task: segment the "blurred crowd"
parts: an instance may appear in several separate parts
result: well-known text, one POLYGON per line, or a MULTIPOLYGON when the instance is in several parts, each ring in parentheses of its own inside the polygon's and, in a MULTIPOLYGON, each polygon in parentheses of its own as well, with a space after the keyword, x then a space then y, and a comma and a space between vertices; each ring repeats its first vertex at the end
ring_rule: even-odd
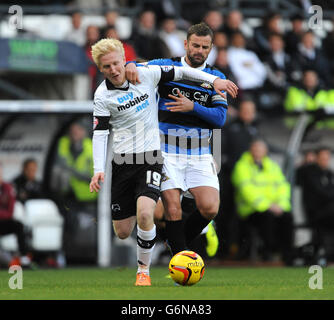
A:
MULTIPOLYGON (((238 98, 229 100, 229 119, 222 133, 222 146, 223 160, 219 178, 221 186, 221 208, 216 220, 216 227, 220 245, 217 256, 221 258, 249 259, 251 254, 251 242, 258 237, 262 241, 261 252, 263 260, 271 260, 274 252, 279 252, 285 264, 292 264, 294 231, 291 201, 291 187, 281 169, 269 155, 267 142, 260 137, 257 113, 269 114, 312 111, 326 107, 334 107, 334 52, 334 18, 332 30, 321 39, 308 26, 306 15, 297 14, 284 19, 279 12, 269 12, 258 27, 250 28, 240 11, 233 10, 224 15, 219 8, 206 8, 203 3, 177 16, 173 7, 151 6, 139 13, 135 20, 129 38, 120 39, 116 25, 120 15, 117 9, 106 11, 104 27, 82 24, 84 13, 76 11, 71 14, 72 27, 63 40, 73 42, 82 47, 91 63, 88 70, 92 95, 103 77, 92 61, 91 46, 102 38, 117 38, 123 42, 127 62, 181 56, 185 55, 184 44, 187 28, 193 23, 203 21, 209 25, 214 32, 214 43, 207 62, 223 72, 227 78, 235 82, 240 88, 238 98)), ((331 148, 322 146, 313 151, 298 169, 297 182, 301 187, 308 226, 313 230, 312 242, 318 248, 323 245, 324 233, 334 231, 334 174, 330 167, 331 148)), ((88 163, 91 158, 89 141, 80 127, 74 125, 67 136, 60 139, 58 150, 59 164, 71 174, 70 187, 63 195, 67 201, 81 203, 97 201, 87 193, 87 198, 79 199, 86 195, 82 190, 86 188, 93 165, 88 163)), ((32 183, 29 172, 34 171, 35 162, 28 158, 23 167, 23 174, 14 181, 18 200, 24 202, 27 197, 33 197, 41 191, 38 183, 32 183)), ((22 256, 26 254, 26 248, 22 244, 22 256)), ((19 226, 16 233, 22 236, 19 226)), ((126 1, 129 6, 132 1, 126 1)))
MULTIPOLYGON (((214 41, 212 50, 208 58, 207 63, 219 69, 230 79, 236 82, 240 89, 238 101, 229 101, 237 107, 239 101, 248 98, 252 99, 256 104, 261 112, 293 112, 307 110, 313 110, 326 106, 334 106, 333 76, 334 72, 334 62, 329 58, 333 55, 334 31, 327 33, 325 38, 318 37, 308 26, 307 17, 299 14, 284 19, 279 12, 269 12, 258 27, 250 28, 240 11, 234 9, 224 16, 219 9, 210 9, 202 12, 200 20, 206 22, 214 32, 214 41)), ((187 29, 192 22, 174 15, 160 12, 153 7, 141 11, 133 22, 130 36, 125 39, 120 39, 124 44, 127 61, 174 57, 184 55, 184 41, 187 29)), ((82 25, 83 13, 77 12, 72 13, 72 28, 64 39, 83 47, 91 64, 89 68, 89 74, 91 81, 92 93, 101 81, 101 75, 92 62, 90 50, 91 46, 100 39, 110 37, 119 38, 117 27, 118 10, 111 10, 105 13, 105 24, 102 28, 95 25, 82 25)))

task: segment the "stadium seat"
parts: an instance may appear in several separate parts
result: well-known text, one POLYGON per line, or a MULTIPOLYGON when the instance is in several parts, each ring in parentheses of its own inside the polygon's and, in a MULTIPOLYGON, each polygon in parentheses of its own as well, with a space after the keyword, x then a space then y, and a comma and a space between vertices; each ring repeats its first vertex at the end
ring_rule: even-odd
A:
MULTIPOLYGON (((5 251, 14 252, 18 251, 18 245, 17 238, 14 234, 10 234, 8 235, 2 236, 0 240, 0 247, 5 251)), ((19 221, 24 224, 25 224, 25 211, 24 207, 22 203, 18 201, 16 201, 14 209, 13 218, 14 219, 19 221)))
POLYGON ((35 200, 28 200, 25 205, 26 213, 26 224, 31 230, 32 237, 31 242, 31 249, 38 251, 57 251, 61 250, 62 246, 63 224, 64 223, 63 218, 60 214, 58 209, 56 205, 52 200, 46 199, 37 199, 35 200))

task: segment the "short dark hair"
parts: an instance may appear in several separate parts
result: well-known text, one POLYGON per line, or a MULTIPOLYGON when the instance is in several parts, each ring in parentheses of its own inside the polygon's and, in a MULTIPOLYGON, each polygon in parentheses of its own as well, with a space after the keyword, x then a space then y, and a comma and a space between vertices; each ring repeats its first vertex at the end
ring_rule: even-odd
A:
POLYGON ((197 24, 193 25, 188 29, 187 34, 187 40, 189 40, 190 36, 194 34, 197 36, 205 36, 209 35, 211 37, 212 43, 213 41, 213 32, 209 26, 205 23, 204 22, 197 24))
POLYGON ((331 149, 330 147, 325 145, 320 145, 322 146, 317 147, 315 151, 315 152, 317 155, 321 152, 323 151, 327 151, 331 153, 331 149))
POLYGON ((280 33, 276 32, 270 32, 268 37, 269 39, 273 37, 277 37, 283 40, 285 39, 283 37, 280 33))
POLYGON ((28 164, 32 163, 36 163, 37 165, 37 163, 36 159, 32 158, 28 158, 26 159, 25 159, 23 163, 23 167, 24 169, 26 168, 28 164))

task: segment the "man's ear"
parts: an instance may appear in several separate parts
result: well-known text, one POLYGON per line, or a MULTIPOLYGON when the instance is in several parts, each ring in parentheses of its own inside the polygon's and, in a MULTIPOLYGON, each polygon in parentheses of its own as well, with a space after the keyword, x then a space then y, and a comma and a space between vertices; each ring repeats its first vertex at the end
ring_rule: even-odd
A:
POLYGON ((188 43, 186 38, 184 41, 184 47, 186 51, 187 49, 187 45, 188 43))

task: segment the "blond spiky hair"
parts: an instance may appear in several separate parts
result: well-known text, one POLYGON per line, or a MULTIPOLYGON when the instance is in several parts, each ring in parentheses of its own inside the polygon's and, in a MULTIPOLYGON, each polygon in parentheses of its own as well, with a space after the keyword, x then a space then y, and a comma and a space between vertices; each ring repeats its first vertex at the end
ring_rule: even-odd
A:
POLYGON ((123 44, 118 40, 113 38, 108 38, 106 39, 102 39, 92 46, 92 50, 91 51, 93 60, 98 67, 100 67, 100 58, 104 55, 109 53, 113 51, 117 51, 121 53, 123 57, 125 56, 123 44))

